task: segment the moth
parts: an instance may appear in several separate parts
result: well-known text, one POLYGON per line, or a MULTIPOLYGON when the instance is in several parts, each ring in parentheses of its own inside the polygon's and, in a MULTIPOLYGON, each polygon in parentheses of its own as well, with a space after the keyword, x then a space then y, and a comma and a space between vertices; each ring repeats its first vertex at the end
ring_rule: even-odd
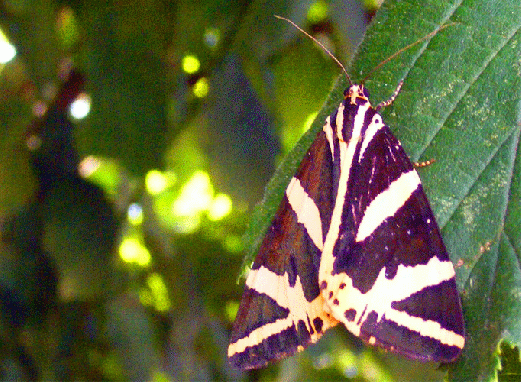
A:
POLYGON ((351 83, 337 109, 327 118, 286 189, 282 201, 266 234, 247 278, 245 289, 232 331, 228 354, 230 362, 238 369, 257 368, 300 351, 318 340, 326 330, 340 323, 365 342, 422 361, 451 362, 460 354, 465 342, 463 316, 455 279, 455 272, 417 173, 399 142, 378 113, 379 109, 390 104, 398 93, 401 83, 391 99, 374 107, 370 104, 368 92, 364 85, 351 83))

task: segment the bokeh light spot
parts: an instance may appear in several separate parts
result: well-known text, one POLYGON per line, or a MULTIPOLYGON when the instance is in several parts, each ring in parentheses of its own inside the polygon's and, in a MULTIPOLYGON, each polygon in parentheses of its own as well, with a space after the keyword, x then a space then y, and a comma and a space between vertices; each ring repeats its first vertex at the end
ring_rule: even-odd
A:
POLYGON ((207 78, 203 77, 202 76, 195 84, 193 88, 193 92, 196 97, 198 98, 202 98, 206 97, 209 91, 209 84, 207 78))
POLYGON ((89 114, 91 106, 91 98, 85 93, 81 93, 73 102, 70 106, 70 113, 73 118, 77 120, 85 118, 89 114))
POLYGON ((213 221, 217 221, 222 219, 231 213, 232 209, 232 200, 228 195, 224 194, 217 194, 213 200, 210 206, 208 213, 208 218, 213 221))
POLYGON ((145 267, 149 265, 151 261, 151 257, 149 252, 147 248, 142 245, 138 239, 134 238, 125 238, 121 243, 119 248, 119 252, 120 258, 124 261, 128 263, 134 263, 139 265, 145 267))
POLYGON ((145 184, 147 191, 150 195, 156 195, 164 191, 168 183, 167 178, 161 171, 157 170, 150 170, 146 175, 145 180, 145 184))
POLYGON ((316 24, 322 22, 326 20, 328 16, 328 6, 326 2, 321 0, 317 1, 315 1, 310 7, 308 11, 307 17, 308 21, 312 24, 316 24))
POLYGON ((130 223, 135 226, 142 224, 143 220, 143 210, 140 204, 136 203, 131 203, 127 211, 127 218, 130 223))
POLYGON ((183 57, 182 62, 182 70, 188 74, 193 74, 199 71, 200 67, 200 62, 199 60, 196 56, 192 55, 187 55, 183 57))

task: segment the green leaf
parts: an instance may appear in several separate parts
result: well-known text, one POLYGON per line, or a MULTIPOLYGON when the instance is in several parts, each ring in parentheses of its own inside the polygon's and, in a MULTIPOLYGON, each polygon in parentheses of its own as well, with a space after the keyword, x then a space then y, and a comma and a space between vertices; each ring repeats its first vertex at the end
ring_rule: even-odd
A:
POLYGON ((500 346, 501 368, 498 373, 498 380, 501 382, 510 382, 519 381, 521 378, 521 365, 519 347, 511 347, 504 343, 501 343, 500 346))
MULTIPOLYGON (((447 248, 456 267, 458 284, 461 290, 467 333, 467 343, 461 357, 449 368, 452 380, 485 380, 494 378, 498 362, 496 351, 498 342, 503 339, 517 346, 521 345, 521 273, 519 261, 521 250, 521 158, 518 153, 521 117, 521 49, 521 3, 517 0, 498 1, 476 0, 472 1, 387 1, 373 21, 350 69, 354 82, 360 81, 369 71, 394 53, 446 24, 450 25, 394 58, 374 73, 366 83, 374 105, 389 98, 402 78, 405 84, 394 104, 382 111, 384 119, 402 143, 412 160, 436 160, 433 164, 418 171, 443 234, 447 248)), ((285 188, 326 117, 340 103, 347 81, 341 77, 309 132, 303 137, 278 169, 268 186, 264 200, 254 213, 246 237, 248 252, 245 263, 251 262, 279 204, 285 188)))

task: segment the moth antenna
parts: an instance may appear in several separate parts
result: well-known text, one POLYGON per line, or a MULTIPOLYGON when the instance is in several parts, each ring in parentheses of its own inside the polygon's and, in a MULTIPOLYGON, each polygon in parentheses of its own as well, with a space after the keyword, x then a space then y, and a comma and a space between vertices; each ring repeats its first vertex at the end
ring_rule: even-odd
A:
POLYGON ((432 32, 421 38, 413 43, 410 44, 399 50, 380 63, 375 67, 370 70, 369 72, 360 83, 363 84, 369 78, 371 74, 396 57, 405 51, 422 42, 432 37, 442 30, 447 27, 452 26, 457 24, 456 22, 452 22, 441 26, 432 32))
POLYGON ((352 81, 351 81, 350 77, 345 68, 339 60, 320 42, 292 21, 286 18, 277 15, 273 15, 277 18, 285 21, 289 23, 309 38, 319 46, 335 61, 345 74, 350 84, 352 85, 352 81))

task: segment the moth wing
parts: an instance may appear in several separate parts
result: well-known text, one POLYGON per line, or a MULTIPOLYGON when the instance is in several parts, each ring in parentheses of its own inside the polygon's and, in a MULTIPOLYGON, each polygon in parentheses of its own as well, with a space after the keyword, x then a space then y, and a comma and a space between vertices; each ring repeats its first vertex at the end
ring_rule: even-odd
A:
POLYGON ((323 270, 327 276, 321 282, 322 292, 336 319, 342 321, 349 330, 366 342, 416 359, 448 362, 456 358, 464 345, 464 326, 460 301, 456 285, 454 269, 442 240, 441 235, 417 174, 400 144, 372 107, 366 113, 362 137, 356 144, 351 169, 340 169, 350 173, 337 234, 327 236, 323 256, 331 256, 330 266, 323 270))
POLYGON ((233 328, 228 353, 230 361, 236 368, 247 369, 261 367, 271 361, 281 359, 303 349, 317 340, 329 327, 336 325, 338 321, 331 317, 324 309, 324 301, 318 285, 318 273, 324 238, 329 222, 334 193, 331 189, 332 167, 331 149, 325 135, 324 131, 320 131, 301 163, 297 172, 289 184, 273 221, 266 234, 247 279, 245 289, 233 328))

